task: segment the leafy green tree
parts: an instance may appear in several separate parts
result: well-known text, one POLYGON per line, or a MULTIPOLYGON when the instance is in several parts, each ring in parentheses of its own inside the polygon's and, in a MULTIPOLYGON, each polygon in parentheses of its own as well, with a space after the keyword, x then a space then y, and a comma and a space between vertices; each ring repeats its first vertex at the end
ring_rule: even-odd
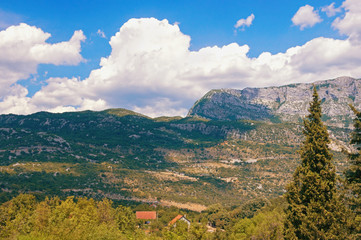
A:
POLYGON ((250 237, 254 232, 255 230, 255 226, 254 222, 250 219, 248 218, 244 218, 235 224, 231 231, 232 233, 232 238, 235 239, 246 239, 250 237))
POLYGON ((16 197, 0 206, 0 238, 16 238, 17 235, 29 233, 32 230, 33 226, 32 222, 30 220, 36 206, 36 201, 35 196, 28 194, 21 194, 16 197))
POLYGON ((246 218, 242 219, 235 224, 232 228, 230 232, 230 237, 227 239, 232 239, 236 240, 247 239, 261 240, 266 239, 283 239, 283 230, 284 214, 281 207, 277 207, 271 210, 264 210, 255 215, 253 218, 246 218))
POLYGON ((110 200, 105 198, 101 201, 97 202, 97 210, 98 218, 100 222, 104 222, 106 223, 114 221, 115 210, 112 207, 113 202, 110 200))
POLYGON ((101 202, 97 202, 92 199, 67 197, 67 199, 58 203, 57 199, 46 200, 38 204, 33 217, 35 223, 35 227, 29 236, 36 239, 40 238, 49 239, 121 239, 123 233, 120 232, 114 219, 114 210, 111 206, 111 201, 105 199, 101 202))
POLYGON ((207 237, 207 226, 206 228, 205 224, 193 222, 189 230, 190 234, 188 235, 190 235, 188 239, 197 240, 206 239, 210 239, 208 238, 207 237))
POLYGON ((170 226, 170 231, 174 234, 173 237, 177 237, 172 239, 176 239, 185 239, 183 240, 189 239, 188 225, 185 222, 181 221, 177 221, 176 225, 170 226))
POLYGON ((313 96, 313 100, 310 104, 309 110, 309 114, 304 121, 304 130, 305 140, 301 148, 300 153, 302 163, 296 170, 293 176, 293 180, 287 187, 286 198, 289 204, 286 210, 286 217, 284 229, 285 239, 346 239, 346 214, 337 192, 337 179, 334 166, 332 162, 332 157, 328 145, 330 142, 328 133, 326 128, 321 120, 321 103, 315 86, 314 85, 313 96))
POLYGON ((354 120, 354 130, 351 136, 351 141, 350 143, 355 145, 357 152, 353 153, 348 153, 351 165, 345 172, 347 189, 350 190, 350 194, 347 194, 348 205, 349 205, 351 209, 355 216, 354 227, 355 227, 354 232, 354 237, 357 239, 361 239, 361 114, 354 106, 350 105, 351 108, 357 117, 354 120))
POLYGON ((128 207, 123 206, 119 205, 115 210, 115 221, 118 227, 118 228, 121 232, 134 231, 136 227, 136 220, 135 215, 132 210, 128 207))
POLYGON ((256 213, 259 210, 263 207, 270 204, 269 200, 268 200, 264 198, 255 198, 257 199, 252 199, 243 204, 239 207, 235 209, 230 212, 230 215, 232 219, 237 220, 245 218, 252 218, 256 213))
POLYGON ((225 229, 227 225, 229 225, 231 221, 229 212, 220 204, 212 204, 207 210, 207 217, 209 222, 211 226, 218 228, 225 229))

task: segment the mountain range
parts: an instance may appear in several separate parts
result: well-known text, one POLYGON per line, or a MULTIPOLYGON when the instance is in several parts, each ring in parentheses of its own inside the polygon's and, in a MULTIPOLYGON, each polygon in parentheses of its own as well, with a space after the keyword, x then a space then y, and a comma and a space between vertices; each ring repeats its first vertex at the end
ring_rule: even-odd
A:
MULTIPOLYGON (((40 195, 57 195, 63 197, 70 195, 78 195, 99 198, 107 197, 115 201, 130 202, 152 202, 200 211, 215 203, 231 206, 250 199, 278 197, 284 193, 285 186, 299 162, 297 151, 302 143, 302 119, 307 113, 308 104, 311 99, 312 84, 295 84, 279 87, 212 90, 194 104, 187 117, 168 117, 152 118, 124 109, 111 109, 99 112, 89 111, 63 113, 59 114, 43 112, 28 115, 0 114, 0 203, 21 192, 27 192, 40 195)), ((342 148, 349 148, 349 137, 353 115, 348 106, 349 102, 361 108, 360 80, 347 77, 342 77, 332 80, 315 82, 321 99, 324 115, 332 141, 330 145, 334 155, 337 172, 341 175, 347 164, 346 158, 341 152, 342 148)))

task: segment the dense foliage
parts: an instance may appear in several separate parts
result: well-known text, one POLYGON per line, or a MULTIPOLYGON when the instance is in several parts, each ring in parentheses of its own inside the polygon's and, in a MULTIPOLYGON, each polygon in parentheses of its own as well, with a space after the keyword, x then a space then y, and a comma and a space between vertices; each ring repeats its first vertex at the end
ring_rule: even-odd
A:
MULTIPOLYGON (((212 121, 196 118, 169 118, 165 117, 153 119, 122 109, 113 109, 105 111, 97 112, 90 111, 56 114, 42 112, 25 116, 17 115, 0 115, 0 204, 21 193, 29 193, 46 196, 84 196, 99 199, 106 197, 116 201, 154 201, 158 199, 186 204, 188 203, 201 204, 203 208, 218 202, 226 206, 236 205, 243 201, 260 197, 272 198, 280 196, 284 193, 284 188, 300 159, 296 153, 302 140, 301 125, 294 123, 280 123, 245 121, 212 121)), ((338 141, 348 142, 346 129, 332 128, 333 134, 338 141)), ((340 174, 346 165, 340 153, 336 153, 338 163, 337 170, 340 174)))
POLYGON ((91 199, 70 197, 63 201, 56 197, 50 199, 48 198, 41 202, 37 202, 34 196, 21 194, 10 201, 3 204, 0 208, 1 219, 0 224, 1 229, 0 233, 0 237, 4 239, 101 239, 120 239, 124 236, 131 236, 137 234, 135 230, 136 223, 134 213, 128 208, 120 206, 115 209, 111 206, 112 203, 106 199, 98 202, 91 199))
POLYGON ((93 240, 100 239, 178 239, 186 240, 199 239, 282 239, 284 199, 276 199, 271 204, 269 201, 260 199, 248 202, 235 209, 227 209, 216 204, 203 213, 185 212, 173 207, 169 208, 157 207, 146 205, 127 207, 120 205, 114 207, 114 203, 106 199, 101 201, 80 197, 69 197, 63 200, 56 197, 38 201, 34 195, 21 194, 0 206, 0 239, 89 239, 93 240), (157 211, 158 218, 147 224, 142 220, 136 220, 134 212, 137 210, 148 210, 157 211), (169 225, 170 221, 179 214, 186 215, 191 222, 190 227, 184 221, 179 221, 174 225, 169 225), (247 208, 247 217, 237 214, 247 208))
MULTIPOLYGON (((285 197, 280 197, 284 192, 284 187, 299 161, 296 150, 302 142, 301 128, 298 124, 245 121, 231 122, 210 121, 193 118, 165 118, 151 119, 129 111, 116 109, 102 112, 89 112, 56 114, 39 113, 28 116, 0 115, 0 144, 0 204, 0 239, 235 239, 283 239, 285 234, 286 239, 359 239, 361 230, 360 205, 361 114, 353 107, 356 117, 351 142, 357 146, 358 152, 350 154, 351 166, 347 167, 344 156, 327 148, 330 140, 322 119, 320 103, 315 89, 310 108, 310 113, 304 123, 304 140, 300 153, 302 162, 294 174, 285 197), (158 219, 147 224, 134 218, 136 210, 157 210, 158 219), (347 189, 344 200, 338 194, 337 174, 341 174, 345 167, 347 189), (191 222, 190 228, 184 221, 172 226, 167 225, 178 214, 186 215, 191 222), (334 155, 338 160, 337 170, 332 162, 334 155), (351 211, 345 208, 343 201, 347 203, 351 211)), ((345 130, 332 127, 333 137, 341 141, 347 140, 345 130)))
POLYGON ((306 138, 300 152, 302 163, 296 170, 294 174, 293 180, 288 187, 286 197, 289 205, 286 211, 287 215, 285 223, 285 239, 345 239, 345 233, 346 218, 344 209, 337 192, 335 167, 332 162, 332 157, 328 145, 330 142, 328 133, 326 128, 321 121, 321 104, 315 87, 314 86, 313 101, 310 103, 309 114, 304 121, 304 134, 306 138))
POLYGON ((346 179, 346 186, 349 191, 346 196, 350 207, 354 215, 354 235, 355 239, 361 239, 361 112, 355 109, 355 107, 351 105, 351 108, 356 116, 354 120, 354 130, 351 136, 351 144, 354 144, 356 148, 356 152, 349 153, 349 157, 351 164, 349 168, 345 171, 346 179))

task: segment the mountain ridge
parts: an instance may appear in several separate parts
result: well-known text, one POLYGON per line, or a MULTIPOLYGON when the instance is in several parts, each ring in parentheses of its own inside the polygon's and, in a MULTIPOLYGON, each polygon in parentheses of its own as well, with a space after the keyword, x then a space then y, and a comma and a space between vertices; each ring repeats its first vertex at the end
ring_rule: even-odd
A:
MULTIPOLYGON (((100 111, 89 111, 58 113, 39 112, 29 115, 0 114, 0 203, 21 192, 60 196, 65 197, 71 195, 93 197, 99 199, 107 196, 115 201, 135 201, 142 202, 157 201, 164 203, 200 204, 208 207, 216 201, 226 206, 232 206, 257 197, 273 198, 283 194, 287 183, 299 162, 297 151, 303 140, 302 124, 298 122, 286 122, 271 112, 256 112, 260 109, 269 110, 264 105, 253 103, 252 107, 244 103, 243 108, 252 110, 265 120, 208 120, 199 116, 181 117, 165 117, 153 118, 125 109, 111 109, 100 111)), ((328 126, 335 160, 337 173, 341 174, 348 163, 340 151, 348 146, 350 129, 336 126, 328 126)), ((238 90, 217 91, 238 100, 241 96, 238 90)), ((243 99, 251 98, 254 94, 254 90, 248 90, 248 94, 243 99)), ((306 106, 309 101, 304 99, 306 106)))
POLYGON ((242 90, 232 89, 218 89, 212 90, 207 93, 192 106, 188 113, 188 117, 195 116, 213 120, 238 120, 242 119, 255 120, 278 120, 295 122, 299 122, 307 113, 308 103, 312 98, 312 86, 316 85, 321 100, 324 117, 324 121, 329 125, 344 127, 348 127, 351 121, 352 110, 347 106, 352 103, 357 108, 361 108, 361 79, 357 79, 349 77, 341 77, 334 79, 317 81, 313 83, 302 83, 292 84, 276 87, 254 88, 246 88, 242 90))

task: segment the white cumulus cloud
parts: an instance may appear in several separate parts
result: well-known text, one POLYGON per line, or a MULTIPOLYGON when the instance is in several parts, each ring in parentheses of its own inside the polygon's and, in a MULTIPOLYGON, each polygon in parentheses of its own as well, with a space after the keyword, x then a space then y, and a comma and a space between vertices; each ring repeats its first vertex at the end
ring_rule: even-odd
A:
POLYGON ((350 39, 340 40, 329 38, 316 38, 303 45, 290 48, 286 51, 276 54, 265 52, 254 58, 248 57, 249 46, 233 43, 223 46, 206 47, 193 52, 189 49, 191 38, 182 33, 178 25, 169 23, 166 19, 161 21, 153 18, 143 18, 128 20, 111 39, 109 43, 112 49, 111 54, 101 59, 99 68, 92 71, 88 77, 84 79, 71 78, 50 78, 45 85, 31 98, 27 97, 27 88, 14 84, 10 91, 0 104, 0 112, 30 113, 35 111, 44 110, 57 112, 89 109, 94 110, 100 110, 111 107, 122 107, 137 111, 150 116, 175 115, 184 115, 194 102, 211 89, 224 88, 234 88, 276 86, 292 83, 303 82, 310 82, 323 79, 329 79, 343 75, 357 77, 361 77, 361 44, 350 39))
POLYGON ((343 18, 339 17, 335 19, 333 23, 333 27, 339 30, 340 33, 349 36, 350 39, 354 41, 361 41, 361 4, 359 0, 347 0, 343 2, 342 6, 346 11, 345 15, 343 18))
POLYGON ((252 14, 245 19, 239 19, 234 26, 236 29, 241 28, 242 31, 243 29, 244 31, 245 27, 249 27, 252 23, 255 18, 254 14, 252 14))
POLYGON ((46 41, 51 35, 35 27, 22 23, 15 26, 11 26, 0 32, 0 97, 3 101, 0 104, 0 112, 27 113, 37 111, 37 107, 26 104, 30 99, 26 97, 28 90, 17 83, 20 80, 29 78, 29 75, 37 73, 37 66, 42 63, 46 64, 65 65, 75 65, 84 60, 80 53, 81 47, 80 42, 85 40, 85 37, 81 31, 75 31, 71 39, 68 41, 52 44, 46 43, 46 41))
POLYGON ((309 5, 306 5, 299 8, 299 9, 294 16, 293 15, 292 21, 295 26, 300 26, 301 31, 302 30, 307 27, 312 27, 316 24, 322 21, 317 11, 314 10, 314 7, 313 7, 309 5))
POLYGON ((36 73, 38 64, 45 63, 50 64, 61 65, 59 64, 74 65, 84 60, 80 54, 80 42, 86 38, 81 31, 76 31, 70 41, 53 44, 46 43, 46 41, 51 35, 42 31, 41 29, 22 23, 22 24, 16 26, 12 26, 0 32, 0 83, 2 87, 0 89, 0 96, 4 96, 11 85, 16 83, 19 80, 28 78, 32 74, 36 73))

